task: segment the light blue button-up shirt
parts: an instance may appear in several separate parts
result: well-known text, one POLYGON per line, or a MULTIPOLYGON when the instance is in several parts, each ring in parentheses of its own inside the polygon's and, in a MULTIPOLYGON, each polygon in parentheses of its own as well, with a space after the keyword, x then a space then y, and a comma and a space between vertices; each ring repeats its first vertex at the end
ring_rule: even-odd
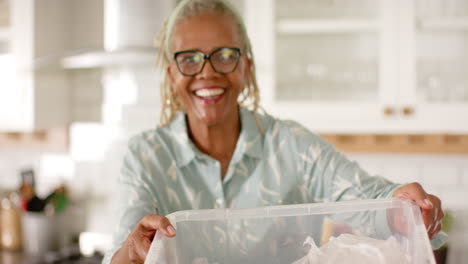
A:
POLYGON ((129 148, 125 157, 119 182, 120 190, 119 196, 121 206, 118 227, 114 237, 113 248, 106 256, 103 263, 109 263, 112 255, 123 243, 138 221, 148 214, 166 215, 181 210, 221 208, 244 208, 265 206, 361 199, 371 199, 387 197, 399 186, 383 178, 371 176, 360 168, 358 164, 349 160, 323 139, 295 122, 276 119, 267 114, 259 114, 259 120, 265 130, 265 135, 261 134, 252 112, 240 106, 241 130, 233 156, 224 178, 221 177, 221 163, 198 150, 189 137, 184 113, 180 112, 168 126, 146 131, 132 138, 129 142, 129 148))

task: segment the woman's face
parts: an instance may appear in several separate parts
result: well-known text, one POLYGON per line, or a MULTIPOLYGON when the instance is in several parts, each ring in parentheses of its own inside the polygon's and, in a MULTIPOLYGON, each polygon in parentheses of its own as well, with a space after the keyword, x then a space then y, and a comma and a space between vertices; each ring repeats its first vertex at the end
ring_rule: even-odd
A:
MULTIPOLYGON (((224 124, 225 121, 234 120, 237 114, 237 100, 240 93, 245 86, 248 77, 250 65, 250 60, 245 56, 240 56, 239 61, 236 68, 233 72, 224 74, 216 72, 208 60, 206 60, 203 70, 199 73, 193 76, 186 76, 181 73, 177 67, 176 62, 173 60, 168 68, 168 72, 175 95, 177 96, 187 114, 191 124, 209 125, 208 126, 224 124)), ((241 49, 241 53, 244 52, 241 48, 243 47, 242 38, 234 21, 231 17, 214 13, 207 13, 183 20, 178 23, 174 29, 172 40, 172 50, 174 53, 182 51, 192 50, 196 50, 206 54, 211 54, 212 52, 224 47, 237 48, 241 49)))

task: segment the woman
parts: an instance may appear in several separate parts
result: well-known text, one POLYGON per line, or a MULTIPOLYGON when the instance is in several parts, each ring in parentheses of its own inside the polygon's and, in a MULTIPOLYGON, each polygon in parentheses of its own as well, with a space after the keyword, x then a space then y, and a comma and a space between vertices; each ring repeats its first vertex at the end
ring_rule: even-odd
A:
POLYGON ((229 4, 221 0, 183 0, 171 15, 163 31, 160 45, 165 79, 162 89, 163 104, 161 126, 154 130, 147 131, 131 139, 120 178, 121 194, 123 198, 119 227, 115 237, 114 248, 106 257, 103 263, 143 263, 151 242, 156 232, 160 232, 169 237, 175 236, 175 230, 164 215, 180 210, 234 207, 254 207, 272 205, 360 199, 371 199, 394 196, 414 200, 421 208, 429 236, 433 237, 441 228, 440 221, 443 215, 439 198, 425 192, 419 184, 396 185, 382 178, 370 176, 356 164, 349 161, 321 138, 294 122, 278 120, 266 114, 258 114, 259 94, 255 77, 255 66, 249 40, 242 19, 229 4))

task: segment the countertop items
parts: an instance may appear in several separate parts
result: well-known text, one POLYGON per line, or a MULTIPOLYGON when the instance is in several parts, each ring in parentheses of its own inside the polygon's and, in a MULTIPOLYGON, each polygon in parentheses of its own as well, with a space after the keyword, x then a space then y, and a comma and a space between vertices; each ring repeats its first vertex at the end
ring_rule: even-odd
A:
POLYGON ((91 256, 87 257, 84 256, 79 253, 77 246, 72 246, 60 251, 52 251, 48 252, 42 256, 33 255, 24 253, 20 251, 0 251, 0 263, 5 264, 100 264, 104 255, 98 252, 91 256))
POLYGON ((61 185, 56 188, 48 195, 44 198, 39 197, 36 193, 35 188, 35 172, 31 169, 21 170, 20 176, 21 175, 19 192, 21 197, 21 206, 24 211, 33 212, 40 212, 48 215, 52 215, 63 212, 66 208, 69 202, 68 195, 68 191, 65 185, 61 185))
POLYGON ((13 202, 14 198, 14 193, 10 193, 0 198, 0 204, 1 202, 0 211, 0 248, 8 250, 19 250, 22 248, 21 219, 19 210, 13 202))
POLYGON ((44 198, 39 197, 36 193, 35 188, 35 175, 33 169, 26 169, 21 171, 20 176, 20 186, 18 191, 11 191, 0 194, 0 250, 12 252, 5 258, 12 259, 19 259, 13 252, 22 252, 29 256, 44 256, 46 252, 59 249, 69 244, 71 236, 70 230, 71 226, 69 217, 66 211, 69 204, 68 193, 67 188, 63 185, 57 187, 44 198))

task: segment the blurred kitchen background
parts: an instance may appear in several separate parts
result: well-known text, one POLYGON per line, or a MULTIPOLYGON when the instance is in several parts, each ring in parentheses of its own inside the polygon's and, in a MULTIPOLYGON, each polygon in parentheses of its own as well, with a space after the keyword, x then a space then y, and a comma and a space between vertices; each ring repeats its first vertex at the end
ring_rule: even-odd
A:
MULTIPOLYGON (((1 263, 98 263, 102 252, 109 246, 112 233, 116 225, 115 187, 127 141, 132 134, 158 125, 160 108, 159 95, 160 75, 155 66, 157 48, 154 41, 164 20, 177 1, 173 0, 0 0, 0 188, 2 211, 0 219, 1 263), (54 207, 43 204, 40 215, 22 210, 20 216, 15 213, 15 206, 26 207, 13 192, 29 181, 34 173, 34 193, 40 198, 53 197, 54 207), (16 220, 21 216, 27 227, 28 239, 14 240, 20 226, 16 220), (48 244, 53 230, 57 231, 55 250, 48 244), (43 258, 30 258, 39 252, 43 258), (21 241, 24 251, 17 251, 21 241)), ((269 113, 282 118, 295 119, 326 138, 372 174, 381 175, 396 182, 420 182, 428 191, 442 198, 444 208, 450 213, 448 264, 467 263, 468 257, 468 0, 233 0, 244 16, 253 45, 263 106, 269 113)))

